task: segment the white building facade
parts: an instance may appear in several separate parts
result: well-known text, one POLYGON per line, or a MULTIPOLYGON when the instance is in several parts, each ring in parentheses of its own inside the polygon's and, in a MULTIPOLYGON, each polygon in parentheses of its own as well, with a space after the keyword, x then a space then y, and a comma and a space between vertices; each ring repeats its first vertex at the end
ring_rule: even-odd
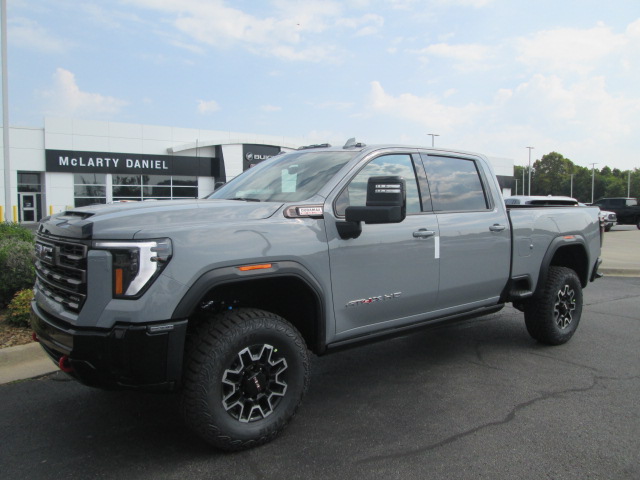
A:
MULTIPOLYGON (((302 139, 241 133, 74 119, 46 118, 43 128, 10 127, 10 175, 9 182, 11 205, 0 205, 3 220, 33 223, 48 215, 84 205, 128 200, 133 201, 192 198, 199 198, 213 191, 217 182, 226 182, 251 166, 283 151, 293 150, 306 142, 302 139)), ((513 160, 491 157, 491 161, 505 195, 509 195, 513 176, 513 160)), ((4 203, 5 196, 4 165, 0 169, 0 197, 4 203)))
MULTIPOLYGON (((91 204, 127 200, 151 200, 193 198, 201 197, 213 191, 216 183, 228 181, 252 165, 281 152, 294 149, 303 144, 301 140, 272 136, 181 128, 70 119, 46 118, 44 128, 10 127, 10 183, 12 206, 3 205, 3 219, 25 223, 37 222, 42 217, 71 208, 91 204)), ((1 168, 1 195, 4 200, 4 168, 1 168)))

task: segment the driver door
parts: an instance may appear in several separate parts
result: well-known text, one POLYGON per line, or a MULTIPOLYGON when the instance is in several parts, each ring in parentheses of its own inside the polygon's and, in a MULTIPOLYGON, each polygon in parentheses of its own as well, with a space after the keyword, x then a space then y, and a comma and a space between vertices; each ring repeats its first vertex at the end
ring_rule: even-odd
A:
MULTIPOLYGON (((367 179, 373 176, 401 176, 406 180, 407 203, 407 216, 403 222, 386 224, 362 224, 362 233, 356 239, 342 239, 335 230, 329 232, 329 251, 336 334, 336 340, 366 334, 370 332, 413 322, 435 307, 437 301, 439 281, 438 225, 436 216, 432 213, 422 165, 410 154, 403 153, 378 156, 366 164, 340 193, 334 203, 337 220, 342 217, 347 206, 365 206, 367 179)), ((326 222, 330 230, 332 222, 326 222)))

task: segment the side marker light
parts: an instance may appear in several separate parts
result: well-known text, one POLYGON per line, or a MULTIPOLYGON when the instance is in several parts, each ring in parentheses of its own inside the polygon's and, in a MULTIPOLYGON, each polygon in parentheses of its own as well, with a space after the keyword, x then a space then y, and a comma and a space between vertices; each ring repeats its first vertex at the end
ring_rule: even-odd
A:
POLYGON ((249 265, 238 267, 237 266, 238 270, 245 272, 246 271, 251 271, 255 270, 268 269, 272 268, 273 265, 269 263, 270 264, 265 264, 249 265))

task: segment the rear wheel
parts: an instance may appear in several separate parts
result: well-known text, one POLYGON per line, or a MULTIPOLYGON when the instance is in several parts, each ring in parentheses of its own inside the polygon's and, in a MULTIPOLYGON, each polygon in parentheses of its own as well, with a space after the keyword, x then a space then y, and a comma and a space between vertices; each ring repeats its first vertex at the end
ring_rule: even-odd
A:
POLYGON ((309 359, 306 344, 297 330, 289 322, 274 314, 256 309, 240 309, 218 315, 202 325, 194 335, 185 362, 185 370, 182 395, 182 412, 188 426, 208 442, 220 449, 230 451, 241 450, 268 442, 281 432, 296 412, 309 382, 309 359))
POLYGON ((581 316, 583 300, 581 283, 575 272, 571 268, 552 266, 549 270, 546 281, 539 294, 527 302, 525 309, 525 324, 530 335, 539 342, 550 345, 558 345, 567 342, 574 334, 578 326, 581 316))

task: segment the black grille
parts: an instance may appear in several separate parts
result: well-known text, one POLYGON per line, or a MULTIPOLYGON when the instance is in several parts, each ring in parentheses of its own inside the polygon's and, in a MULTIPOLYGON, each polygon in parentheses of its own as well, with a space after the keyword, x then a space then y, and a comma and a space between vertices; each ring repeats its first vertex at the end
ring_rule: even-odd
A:
POLYGON ((86 298, 87 246, 80 243, 75 243, 38 235, 36 239, 36 260, 35 264, 37 277, 36 286, 43 294, 60 304, 66 309, 75 312, 79 312, 86 298))

